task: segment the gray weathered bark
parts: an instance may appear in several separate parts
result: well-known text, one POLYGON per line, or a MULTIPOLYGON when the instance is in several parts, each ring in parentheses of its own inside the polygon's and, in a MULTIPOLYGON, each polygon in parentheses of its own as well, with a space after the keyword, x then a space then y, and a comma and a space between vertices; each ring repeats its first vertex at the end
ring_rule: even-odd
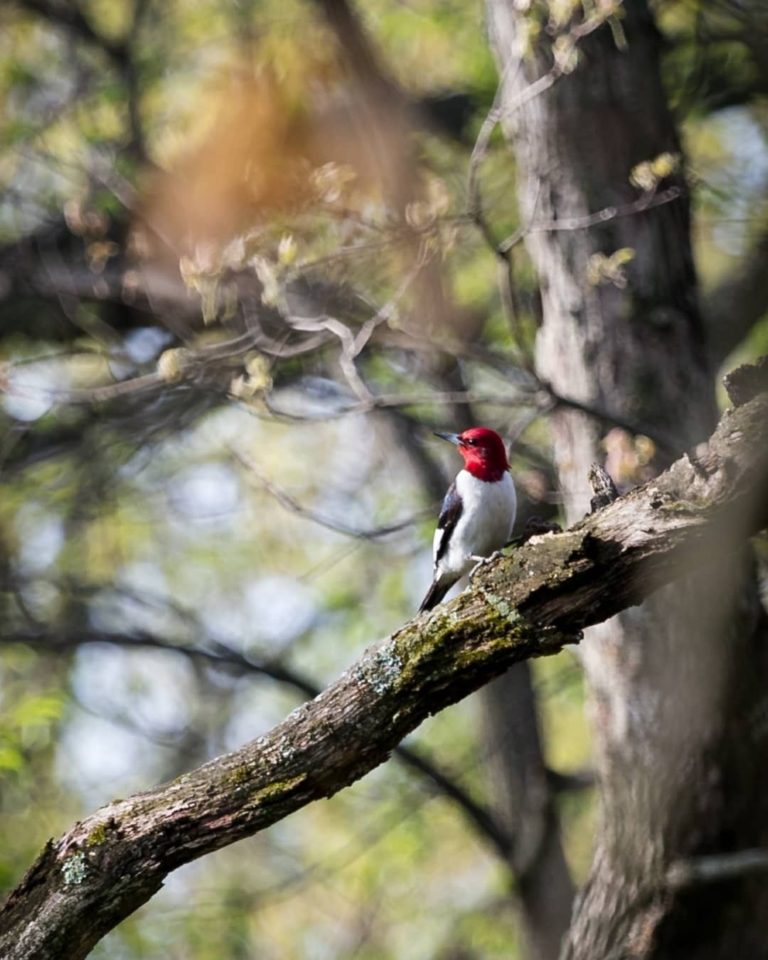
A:
MULTIPOLYGON (((565 953, 568 958, 683 957, 763 956, 767 951, 764 888, 734 883, 718 891, 718 911, 711 910, 711 890, 688 891, 682 896, 659 896, 657 878, 673 858, 762 844, 766 833, 766 745, 764 736, 744 735, 744 723, 760 703, 764 648, 755 630, 760 610, 744 557, 668 591, 592 630, 582 652, 592 695, 601 776, 602 822, 591 876, 571 928, 565 953)), ((543 321, 537 345, 538 372, 561 394, 608 411, 668 438, 678 450, 690 449, 705 436, 714 415, 714 397, 690 247, 688 202, 684 199, 587 229, 530 231, 526 242, 542 283, 543 321), (626 282, 589 282, 591 258, 631 247, 635 258, 626 266, 626 282)), ((582 41, 580 67, 503 119, 517 159, 521 205, 525 222, 579 219, 606 208, 632 204, 639 196, 629 179, 633 166, 665 152, 680 153, 680 144, 659 77, 660 40, 644 0, 626 0, 621 23, 628 47, 620 50, 606 26, 582 41)), ((516 103, 527 86, 552 68, 547 41, 527 53, 526 13, 511 0, 487 0, 492 40, 504 79, 501 106, 516 103)), ((583 479, 591 462, 600 457, 601 426, 576 411, 559 408, 553 419, 554 451, 569 517, 582 513, 589 495, 583 479)))

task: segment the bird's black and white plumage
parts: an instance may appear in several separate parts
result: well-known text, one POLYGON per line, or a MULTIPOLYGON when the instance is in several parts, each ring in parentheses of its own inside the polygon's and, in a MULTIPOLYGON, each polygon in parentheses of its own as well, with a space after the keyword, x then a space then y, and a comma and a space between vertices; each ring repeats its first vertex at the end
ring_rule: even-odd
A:
POLYGON ((471 571, 479 559, 488 557, 507 543, 511 535, 516 509, 516 496, 503 442, 494 431, 478 427, 459 434, 437 434, 456 444, 465 461, 465 467, 460 471, 444 499, 433 541, 434 576, 432 584, 420 607, 420 612, 431 609, 440 602, 455 583, 471 571))

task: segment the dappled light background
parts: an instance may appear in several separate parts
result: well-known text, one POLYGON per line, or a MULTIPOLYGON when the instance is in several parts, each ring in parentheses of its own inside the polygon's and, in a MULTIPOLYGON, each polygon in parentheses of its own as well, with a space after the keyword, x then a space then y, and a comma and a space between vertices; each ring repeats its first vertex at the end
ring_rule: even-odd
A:
MULTIPOLYGON (((520 522, 561 520, 562 502, 550 456, 549 416, 570 403, 536 372, 533 355, 541 307, 534 270, 521 241, 532 228, 517 212, 514 159, 498 132, 481 141, 498 80, 478 3, 377 0, 353 8, 330 0, 241 0, 159 3, 149 0, 17 0, 0 8, 0 567, 3 637, 0 652, 0 889, 10 891, 46 840, 98 805, 168 779, 262 734, 415 612, 431 578, 430 540, 441 496, 458 462, 431 432, 483 422, 505 436, 522 505, 520 522)), ((465 803, 395 758, 353 788, 173 875, 162 892, 95 949, 102 960, 249 958, 510 958, 523 948, 509 865, 468 816, 465 803)), ((683 130, 686 157, 649 158, 632 182, 637 205, 675 202, 667 179, 684 165, 693 189, 695 250, 705 303, 718 306, 717 363, 729 366, 768 349, 764 273, 768 181, 764 71, 753 45, 732 41, 719 63, 728 100, 705 82, 696 3, 667 3, 657 11, 669 46, 665 78, 683 130)), ((570 869, 579 883, 588 869, 594 835, 593 756, 579 663, 568 653, 532 666, 544 756, 570 869)), ((499 742, 483 735, 480 706, 473 698, 432 719, 408 739, 471 803, 493 806, 488 765, 499 742)), ((659 437, 597 411, 606 467, 623 490, 649 477, 665 456, 659 437)), ((631 250, 591 263, 593 284, 625 285, 631 250)), ((584 10, 568 3, 541 16, 553 36, 584 10)), ((715 3, 725 28, 740 11, 715 3)))

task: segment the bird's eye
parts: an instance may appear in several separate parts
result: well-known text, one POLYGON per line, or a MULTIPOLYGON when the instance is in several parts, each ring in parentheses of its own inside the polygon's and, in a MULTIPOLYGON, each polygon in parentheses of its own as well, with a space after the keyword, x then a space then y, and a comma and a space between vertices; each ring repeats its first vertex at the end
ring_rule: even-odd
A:
POLYGON ((472 438, 468 438, 463 441, 463 442, 468 445, 472 445, 473 446, 477 444, 476 440, 472 438))

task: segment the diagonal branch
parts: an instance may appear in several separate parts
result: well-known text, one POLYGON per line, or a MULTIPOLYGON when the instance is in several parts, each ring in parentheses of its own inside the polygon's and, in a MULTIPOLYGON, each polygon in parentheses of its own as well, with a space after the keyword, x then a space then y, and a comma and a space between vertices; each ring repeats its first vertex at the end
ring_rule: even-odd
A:
POLYGON ((263 474, 251 459, 239 451, 230 448, 231 455, 247 472, 246 476, 270 495, 285 509, 324 528, 340 534, 362 540, 376 540, 411 527, 421 520, 426 518, 426 510, 401 520, 376 527, 362 528, 332 518, 302 504, 263 474))
POLYGON ((620 498, 563 533, 537 536, 509 555, 484 565, 474 578, 472 589, 414 621, 371 649, 314 700, 297 708, 266 736, 156 789, 107 805, 48 845, 0 911, 0 954, 7 960, 81 959, 102 936, 155 894, 171 869, 262 830, 314 800, 333 795, 386 760, 396 745, 428 716, 454 703, 519 661, 558 652, 567 643, 579 642, 581 628, 600 622, 715 558, 734 552, 768 520, 768 396, 764 393, 725 414, 706 451, 697 451, 695 463, 685 456, 658 478, 620 498))
MULTIPOLYGON (((276 660, 260 660, 239 652, 223 644, 214 642, 204 646, 165 641, 148 632, 138 631, 133 633, 85 632, 75 637, 61 636, 53 637, 48 629, 33 629, 6 632, 2 639, 3 644, 18 644, 57 653, 69 651, 91 644, 107 644, 129 649, 159 649, 240 673, 260 674, 309 699, 317 697, 322 692, 318 685, 298 671, 276 660)), ((392 753, 403 765, 421 776, 423 785, 453 802, 477 834, 502 861, 507 862, 514 840, 497 820, 492 811, 477 800, 431 757, 414 747, 401 744, 392 753)), ((555 791, 579 790, 594 785, 589 774, 564 774, 547 769, 546 774, 555 791)))

